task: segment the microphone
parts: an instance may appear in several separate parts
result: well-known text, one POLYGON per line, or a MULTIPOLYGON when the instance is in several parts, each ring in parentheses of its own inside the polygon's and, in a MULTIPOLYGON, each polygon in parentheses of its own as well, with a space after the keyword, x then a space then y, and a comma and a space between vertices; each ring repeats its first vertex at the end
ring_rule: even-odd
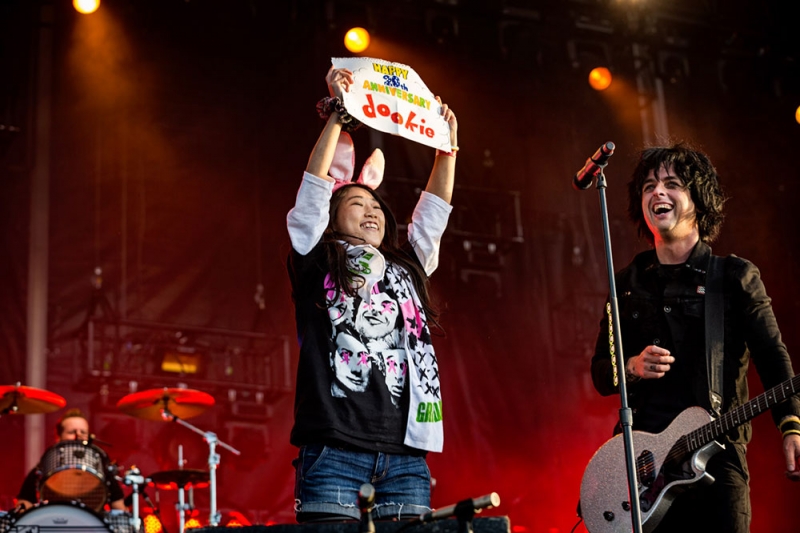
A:
POLYGON ((457 514, 464 509, 470 510, 474 513, 483 509, 499 506, 500 502, 500 496, 495 492, 473 499, 466 499, 454 505, 447 506, 440 509, 421 514, 417 520, 421 523, 425 523, 448 518, 457 514))
POLYGON ((91 445, 94 443, 97 443, 105 446, 112 447, 114 446, 111 443, 107 442, 96 437, 97 436, 93 433, 89 435, 88 444, 91 445))
POLYGON ((361 515, 361 519, 359 529, 359 533, 375 533, 375 526, 373 521, 371 512, 375 501, 375 491, 374 486, 368 483, 363 483, 360 488, 358 495, 358 502, 361 515))
POLYGON ((607 164, 608 159, 613 155, 616 145, 612 142, 605 142, 586 162, 583 168, 577 172, 573 179, 573 187, 577 190, 584 190, 590 187, 593 180, 602 170, 607 164))

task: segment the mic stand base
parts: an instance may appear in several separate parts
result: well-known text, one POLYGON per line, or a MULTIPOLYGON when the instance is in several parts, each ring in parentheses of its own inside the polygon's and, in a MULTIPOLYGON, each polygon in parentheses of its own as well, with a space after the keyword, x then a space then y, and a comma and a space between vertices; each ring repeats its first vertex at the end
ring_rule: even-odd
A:
POLYGON ((473 533, 473 519, 476 513, 475 507, 469 502, 462 502, 457 504, 455 508, 454 514, 458 521, 458 533, 473 533))

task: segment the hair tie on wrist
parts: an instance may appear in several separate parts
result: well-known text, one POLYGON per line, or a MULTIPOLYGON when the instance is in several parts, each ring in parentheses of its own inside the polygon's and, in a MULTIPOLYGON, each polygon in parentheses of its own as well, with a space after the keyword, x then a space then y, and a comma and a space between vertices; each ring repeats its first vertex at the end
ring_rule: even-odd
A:
POLYGON ((331 115, 335 111, 342 126, 342 130, 349 133, 355 131, 363 125, 362 123, 347 112, 341 100, 337 97, 323 97, 316 105, 316 109, 319 115, 323 120, 327 120, 331 115))
POLYGON ((458 147, 454 147, 455 149, 451 148, 451 152, 447 152, 440 150, 437 149, 436 154, 437 156, 441 155, 443 156, 447 156, 455 158, 457 157, 457 153, 458 147))

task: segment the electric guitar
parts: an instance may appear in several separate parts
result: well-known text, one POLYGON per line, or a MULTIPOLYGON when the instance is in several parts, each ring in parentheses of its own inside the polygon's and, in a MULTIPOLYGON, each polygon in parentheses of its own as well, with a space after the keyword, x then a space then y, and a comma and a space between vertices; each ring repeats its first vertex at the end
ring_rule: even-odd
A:
MULTIPOLYGON (((715 419, 702 407, 691 407, 681 412, 664 431, 658 434, 633 431, 633 446, 636 457, 637 488, 642 518, 643 533, 651 533, 663 518, 675 497, 697 483, 710 484, 715 479, 705 471, 707 461, 725 447, 714 440, 800 392, 800 374, 715 419)), ((596 452, 585 469, 580 492, 580 507, 585 526, 590 533, 629 533, 632 529, 631 509, 623 437, 620 433, 608 441, 596 452)))

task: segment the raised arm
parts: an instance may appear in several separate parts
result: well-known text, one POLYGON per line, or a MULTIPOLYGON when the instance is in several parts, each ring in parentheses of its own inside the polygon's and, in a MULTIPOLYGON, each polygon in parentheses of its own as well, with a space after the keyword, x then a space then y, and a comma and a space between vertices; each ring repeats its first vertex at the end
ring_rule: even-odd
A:
MULTIPOLYGON (((329 181, 334 181, 327 175, 333 160, 337 143, 342 130, 342 125, 336 111, 332 111, 328 120, 312 151, 305 172, 329 181)), ((342 99, 343 92, 347 92, 354 81, 352 71, 345 69, 335 69, 331 67, 326 76, 326 81, 331 95, 342 99)))
POLYGON ((432 170, 425 191, 435 195, 449 203, 451 202, 454 183, 456 155, 458 149, 457 138, 457 121, 455 115, 447 104, 442 104, 441 99, 437 96, 437 100, 442 106, 442 113, 445 120, 450 126, 450 141, 451 145, 454 149, 450 152, 437 151, 432 170))

